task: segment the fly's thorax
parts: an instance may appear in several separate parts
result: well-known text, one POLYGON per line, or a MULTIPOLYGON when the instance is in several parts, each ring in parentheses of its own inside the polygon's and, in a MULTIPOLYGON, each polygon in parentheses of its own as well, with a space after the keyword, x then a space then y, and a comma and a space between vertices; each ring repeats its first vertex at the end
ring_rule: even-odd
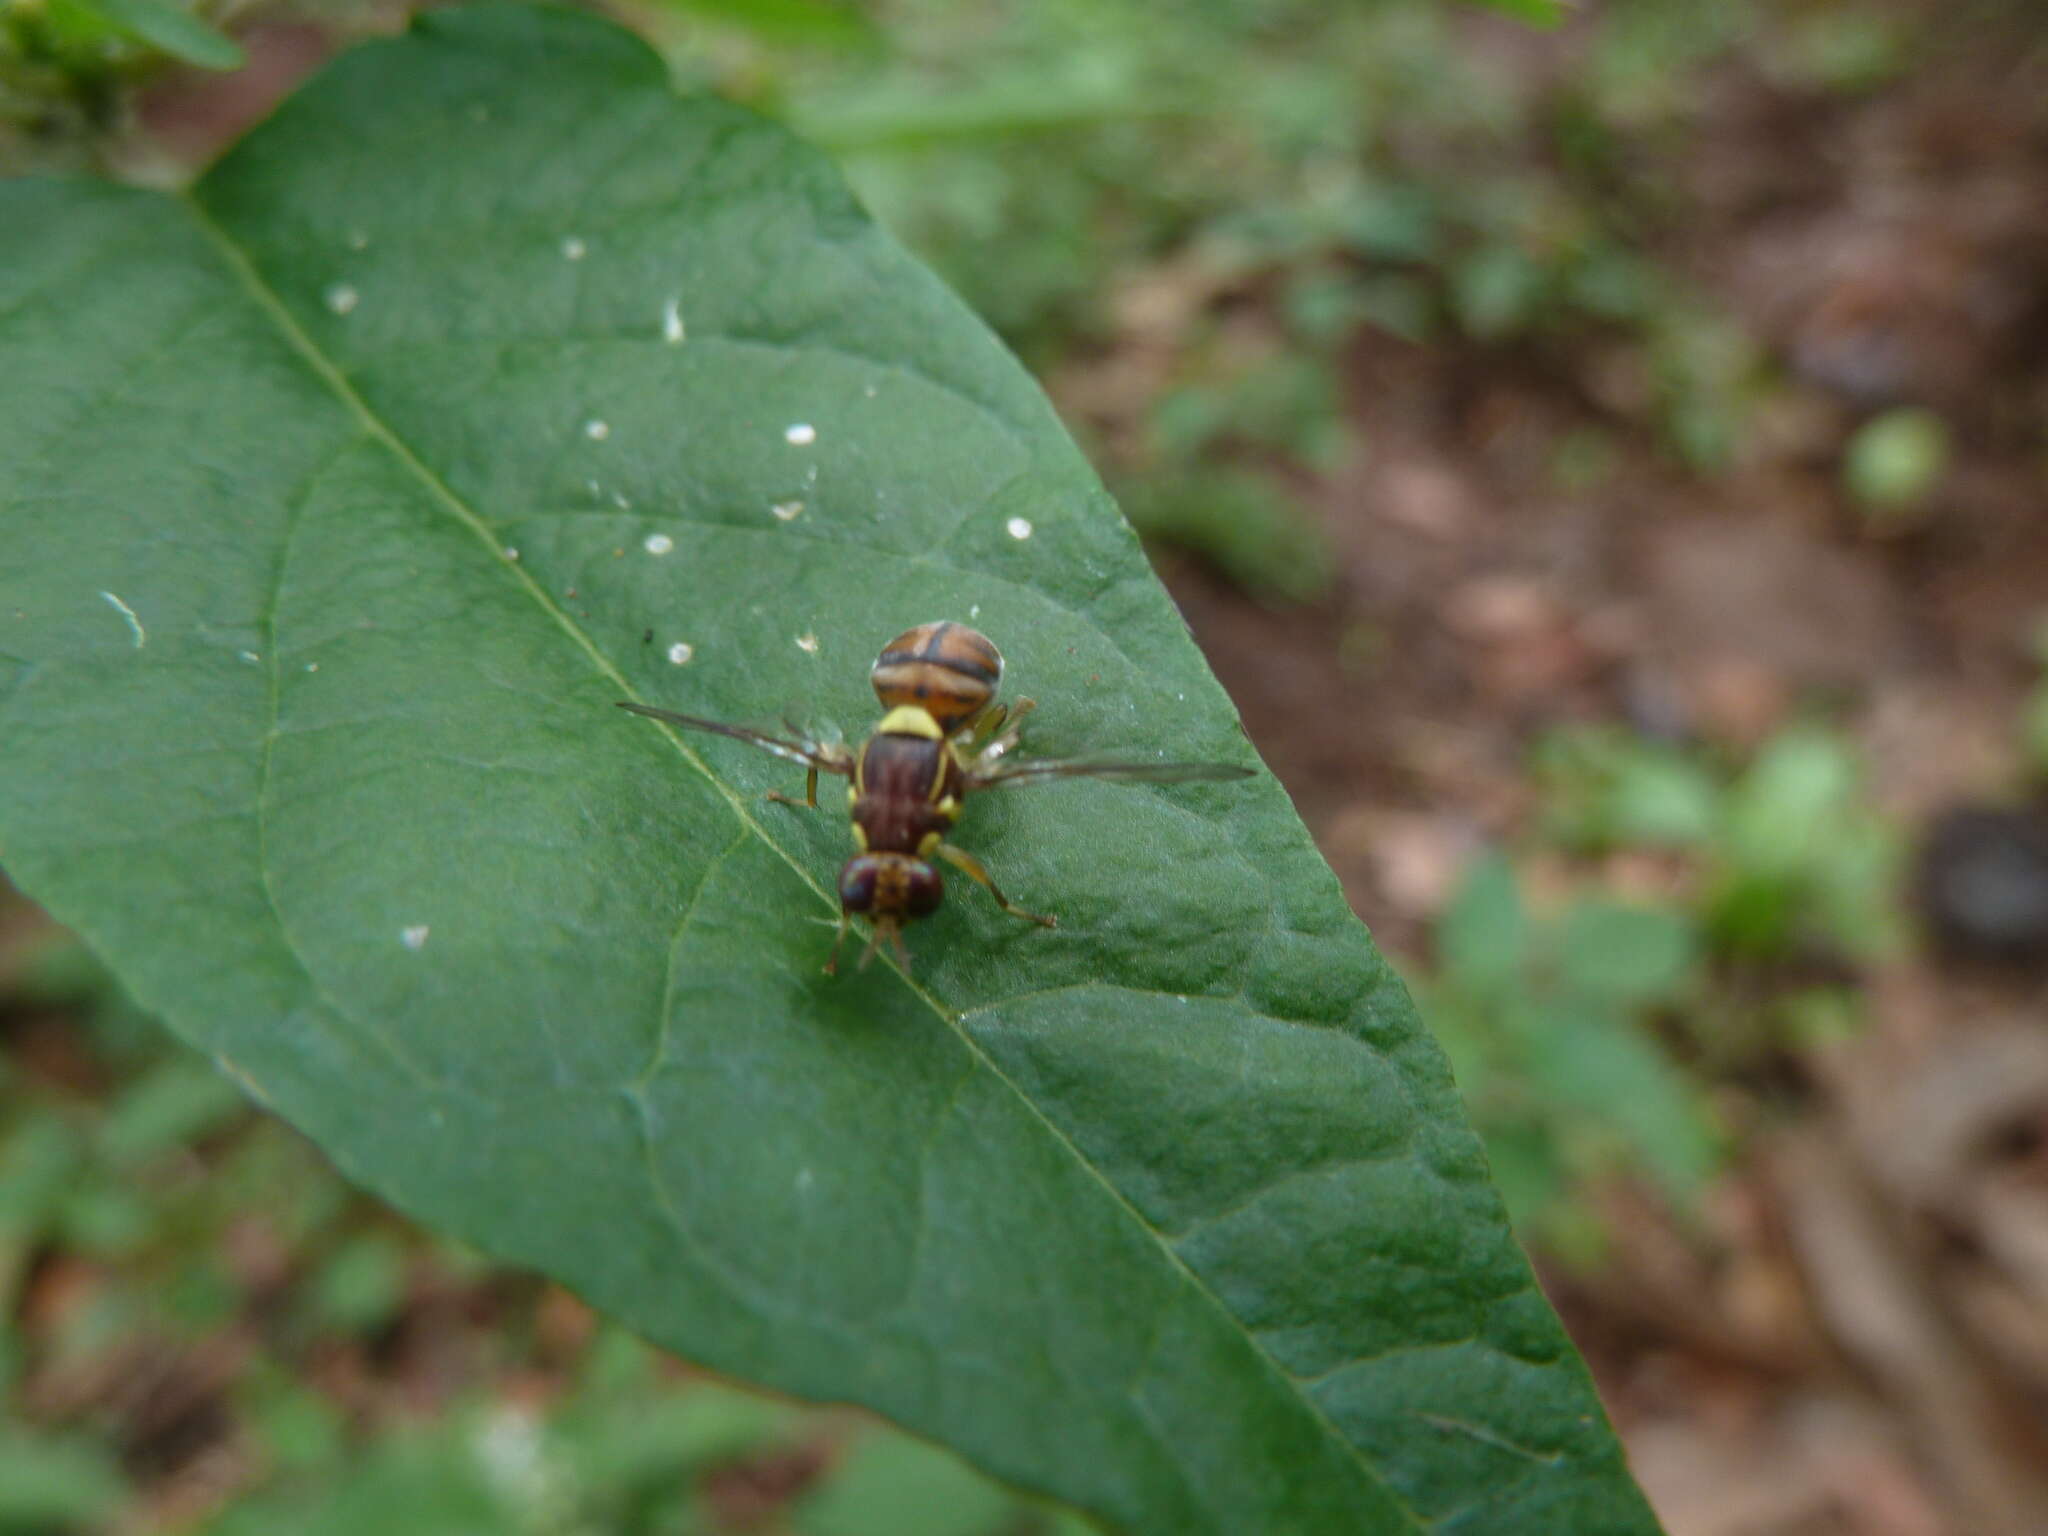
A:
POLYGON ((852 819, 863 850, 924 856, 935 838, 943 835, 957 818, 965 782, 956 754, 924 711, 905 708, 893 711, 859 753, 850 799, 852 819), (889 730, 899 715, 915 715, 930 729, 913 731, 889 730))
POLYGON ((968 726, 993 701, 1003 673, 1003 660, 995 645, 979 632, 953 621, 938 621, 911 628, 885 646, 871 672, 871 684, 885 709, 915 706, 927 711, 947 735, 968 726))
POLYGON ((883 852, 858 854, 843 866, 839 880, 839 893, 844 911, 876 918, 914 919, 929 916, 941 903, 944 883, 936 870, 923 859, 901 853, 883 852))

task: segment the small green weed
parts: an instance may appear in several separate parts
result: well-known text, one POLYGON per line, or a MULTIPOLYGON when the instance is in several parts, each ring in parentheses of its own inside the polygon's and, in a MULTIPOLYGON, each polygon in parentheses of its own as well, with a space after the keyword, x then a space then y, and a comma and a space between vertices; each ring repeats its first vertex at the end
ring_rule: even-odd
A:
POLYGON ((1452 1060, 1518 1227, 1566 1258, 1593 1259, 1604 1239, 1598 1215, 1582 1196, 1593 1181, 1626 1170, 1642 1170, 1682 1209, 1717 1168, 1723 1147, 1712 1104, 1720 1085, 1780 1055, 1854 1033, 1860 1011, 1851 968, 1892 953, 1901 942, 1898 833, 1863 802, 1854 750, 1837 734, 1805 725, 1782 732, 1741 769, 1605 727, 1558 734, 1541 745, 1536 766, 1550 803, 1538 837, 1577 856, 1662 855, 1671 860, 1670 893, 1651 905, 1582 894, 1548 918, 1530 913, 1510 864, 1497 854, 1475 864, 1435 930, 1436 972, 1428 987, 1434 1024, 1452 1060))
POLYGON ((1856 753, 1841 736, 1820 728, 1795 725, 1769 741, 1745 768, 1730 772, 1705 756, 1604 729, 1563 732, 1542 744, 1535 765, 1550 805, 1543 834, 1574 853, 1596 855, 1634 846, 1686 855, 1697 874, 1696 910, 1709 950, 1735 963, 1785 962, 1803 959, 1873 960, 1895 949, 1904 935, 1895 895, 1903 853, 1898 832, 1865 805, 1856 753))
POLYGON ((1686 1006, 1704 982, 1695 930, 1682 913, 1585 895, 1549 919, 1530 913, 1509 862, 1495 854, 1476 862, 1435 930, 1438 972, 1428 987, 1430 1017, 1453 1065, 1518 1229, 1567 1257, 1591 1261, 1603 1240, 1597 1220, 1575 1195, 1591 1180, 1639 1168, 1682 1207, 1695 1197, 1718 1166, 1719 1141, 1706 1097, 1644 1027, 1648 1020, 1686 1006))

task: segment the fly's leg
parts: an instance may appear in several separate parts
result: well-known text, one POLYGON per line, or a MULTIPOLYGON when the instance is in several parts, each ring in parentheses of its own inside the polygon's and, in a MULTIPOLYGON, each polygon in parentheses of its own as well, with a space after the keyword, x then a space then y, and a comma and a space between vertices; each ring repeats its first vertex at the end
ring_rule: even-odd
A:
POLYGON ((986 736, 978 729, 976 735, 979 751, 971 745, 969 750, 974 751, 976 765, 985 767, 993 764, 1017 746, 1021 738, 1019 723, 1036 707, 1034 699, 1020 698, 1014 706, 1002 706, 988 719, 986 736))
POLYGON ((964 731, 965 740, 960 743, 962 751, 969 754, 977 752, 1002 728, 1013 712, 1012 707, 1007 703, 996 703, 977 718, 964 731))
POLYGON ((842 909, 839 919, 834 945, 824 969, 824 975, 835 975, 840 954, 850 928, 850 914, 842 909))
POLYGON ((951 844, 940 842, 934 852, 986 889, 1004 912, 1048 928, 1056 926, 1056 919, 1052 916, 1030 912, 1011 903, 1002 893, 984 866, 969 853, 951 844))
POLYGON ((814 809, 818 807, 816 795, 819 775, 819 770, 815 765, 807 769, 804 797, 801 801, 776 791, 767 791, 763 798, 774 802, 814 809))
POLYGON ((763 798, 775 802, 812 809, 818 808, 817 789, 821 770, 849 776, 854 773, 855 763, 851 753, 840 745, 822 746, 807 743, 805 792, 802 801, 775 791, 766 792, 763 798))

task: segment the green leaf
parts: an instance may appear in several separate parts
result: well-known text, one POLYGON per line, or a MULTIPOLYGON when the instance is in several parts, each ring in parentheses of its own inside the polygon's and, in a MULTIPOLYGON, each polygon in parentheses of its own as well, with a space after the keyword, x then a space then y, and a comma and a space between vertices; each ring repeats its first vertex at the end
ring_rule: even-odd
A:
POLYGON ((165 0, 79 0, 87 8, 106 21, 111 27, 186 63, 212 70, 236 70, 246 63, 246 53, 237 43, 186 10, 165 0))
POLYGON ((1511 862, 1500 852, 1490 852, 1472 864, 1436 928, 1435 943, 1443 970, 1458 988, 1484 997, 1499 997, 1523 985, 1529 947, 1529 922, 1511 862))
POLYGON ((393 1204, 502 1258, 550 1272, 660 1345, 786 1393, 863 1402, 1015 1482, 1141 1531, 1654 1530, 1582 1370, 1513 1245, 1436 1051, 1276 785, 1055 786, 975 801, 960 833, 1021 902, 1058 910, 1057 932, 1017 924, 968 888, 914 935, 915 979, 887 966, 823 977, 845 824, 757 800, 788 768, 724 738, 683 738, 609 707, 621 696, 723 718, 873 719, 863 672, 884 638, 944 613, 1000 636, 1016 683, 1041 698, 1034 747, 1243 759, 1236 721, 1122 522, 1030 381, 982 326, 860 214, 831 168, 780 130, 712 99, 677 100, 648 49, 589 14, 488 6, 441 11, 332 65, 183 197, 60 181, 0 186, 0 520, 0 848, 13 875, 99 950, 138 998, 393 1204))
POLYGON ((101 1155, 118 1166, 130 1168, 162 1153, 203 1137, 242 1110, 243 1098, 211 1063, 182 1056, 167 1060, 124 1089, 96 1133, 101 1155))
POLYGON ((1529 323, 1546 280, 1542 269, 1532 257, 1512 244, 1488 244, 1459 260, 1451 269, 1451 298, 1454 311, 1467 334, 1480 341, 1498 341, 1529 323))
POLYGON ((859 1438, 832 1471, 828 1480, 792 1511, 792 1527, 803 1536, 994 1536, 1017 1528, 1018 1500, 941 1450, 897 1433, 870 1433, 859 1438))
POLYGON ((404 1248, 387 1234, 371 1232, 352 1238, 324 1260, 311 1287, 310 1310, 321 1326, 342 1331, 367 1332, 386 1326, 404 1299, 406 1259, 404 1248))
POLYGON ((1199 554, 1255 599, 1278 606, 1310 602, 1326 594, 1334 579, 1334 555, 1321 529, 1278 482, 1243 471, 1211 466, 1204 472, 1188 471, 1147 478, 1133 484, 1127 498, 1131 523, 1145 535, 1199 554))
POLYGON ((40 1436, 20 1429, 0 1428, 0 1532, 44 1532, 109 1520, 122 1502, 124 1488, 113 1451, 85 1438, 40 1436))
POLYGON ((1767 744, 1733 789, 1727 804, 1726 833, 1730 857, 1760 875, 1788 875, 1823 855, 1841 832, 1858 788, 1858 764, 1847 744, 1835 736, 1819 729, 1793 728, 1780 733, 1767 744))
POLYGON ((553 1422, 549 1429, 567 1457, 575 1479, 593 1505, 673 1496, 692 1475, 710 1464, 756 1453, 795 1436, 799 1411, 788 1405, 712 1383, 698 1382, 679 1390, 666 1383, 595 1407, 587 1405, 553 1422))
POLYGON ((1563 992, 1619 1005, 1644 1004, 1664 1000, 1682 983, 1696 960, 1696 939, 1691 925, 1680 913, 1589 898, 1575 903, 1561 919, 1556 939, 1558 979, 1563 992))
POLYGON ((1875 520, 1894 519, 1922 504, 1944 472, 1951 455, 1951 437, 1946 422, 1934 412, 1918 408, 1899 408, 1882 413, 1859 428, 1846 445, 1842 473, 1847 489, 1875 520))
POLYGON ((1532 1081, 1547 1100, 1581 1111, 1574 1127, 1580 1141, 1607 1139, 1618 1142, 1618 1155, 1599 1161, 1644 1160, 1661 1183, 1680 1198, 1695 1195, 1716 1167, 1716 1142, 1703 1101, 1658 1047, 1624 1018, 1597 1006, 1551 1005, 1528 1013, 1527 1057, 1532 1081))
POLYGON ((1550 793, 1552 833, 1575 846, 1593 851, 1638 842, 1684 847, 1711 841, 1721 822, 1721 791, 1712 773, 1701 763, 1674 750, 1609 730, 1577 730, 1555 734, 1539 746, 1535 769, 1550 793))
POLYGON ((662 8, 729 24, 771 42, 804 46, 842 48, 871 45, 878 41, 877 29, 871 20, 844 0, 655 0, 662 8))
POLYGON ((1546 30, 1561 24, 1569 13, 1569 0, 1467 0, 1470 4, 1502 13, 1546 30))
POLYGON ((38 1108, 25 1115, 0 1138, 0 1252, 32 1244, 61 1202, 82 1161, 81 1137, 56 1111, 38 1108))
POLYGON ((514 1410, 503 1410, 492 1420, 468 1414, 452 1423, 431 1425, 428 1433, 389 1436, 351 1459, 338 1475, 312 1482, 293 1480, 243 1498, 202 1528, 206 1536, 260 1536, 287 1530, 298 1536, 375 1536, 400 1529, 412 1536, 474 1536, 481 1532, 559 1528, 534 1424, 514 1410))

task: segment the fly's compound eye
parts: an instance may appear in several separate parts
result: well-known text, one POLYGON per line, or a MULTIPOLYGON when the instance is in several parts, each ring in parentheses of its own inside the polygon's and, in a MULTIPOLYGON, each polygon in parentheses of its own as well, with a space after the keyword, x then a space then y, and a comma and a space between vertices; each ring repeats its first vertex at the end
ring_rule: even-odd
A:
POLYGON ((943 882, 937 871, 929 864, 918 862, 910 866, 904 910, 911 918, 927 917, 939 907, 943 893, 943 882))
POLYGON ((839 880, 839 894, 843 909, 848 912, 866 914, 873 910, 880 871, 880 861, 872 856, 862 855, 849 860, 842 869, 839 880))

